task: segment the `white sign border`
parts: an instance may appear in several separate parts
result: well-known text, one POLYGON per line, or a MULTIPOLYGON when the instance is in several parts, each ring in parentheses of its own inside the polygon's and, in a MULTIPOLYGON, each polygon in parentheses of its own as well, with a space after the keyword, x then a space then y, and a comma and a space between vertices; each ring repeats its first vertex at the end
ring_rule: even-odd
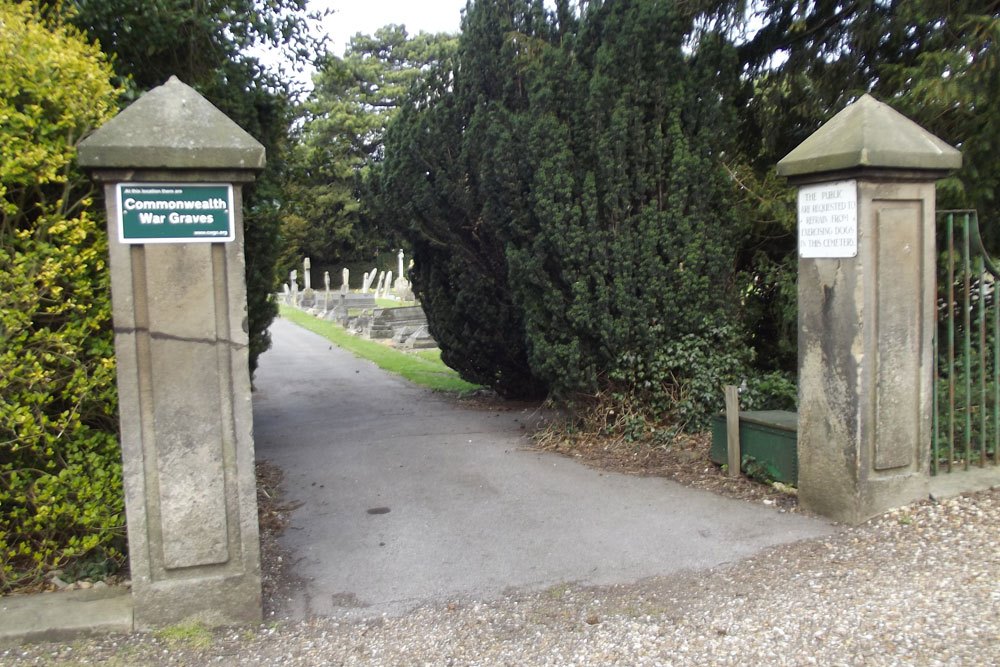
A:
POLYGON ((224 243, 236 241, 235 228, 234 189, 233 183, 183 182, 179 183, 145 182, 121 182, 116 184, 115 197, 118 239, 119 243, 129 245, 161 244, 168 243, 180 244, 193 243, 224 243), (193 187, 191 186, 226 187, 229 216, 228 233, 224 236, 172 238, 161 238, 127 239, 124 234, 124 214, 122 208, 122 188, 126 187, 177 188, 193 187))
POLYGON ((797 195, 796 210, 797 243, 799 257, 805 259, 845 259, 857 257, 859 242, 859 217, 857 204, 858 200, 857 180, 845 180, 843 181, 834 181, 807 185, 800 187, 797 195), (824 249, 807 248, 804 244, 803 229, 801 218, 802 197, 805 192, 826 190, 835 188, 846 189, 852 193, 854 206, 853 214, 854 244, 847 252, 840 251, 836 248, 831 251, 824 251, 824 249))

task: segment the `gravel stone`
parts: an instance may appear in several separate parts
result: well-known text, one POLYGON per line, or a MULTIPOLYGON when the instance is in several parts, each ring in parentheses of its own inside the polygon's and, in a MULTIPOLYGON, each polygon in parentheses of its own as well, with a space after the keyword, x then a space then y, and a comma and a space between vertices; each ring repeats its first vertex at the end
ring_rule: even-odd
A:
POLYGON ((515 592, 496 600, 463 599, 420 608, 402 616, 350 620, 335 617, 273 622, 254 627, 150 633, 17 648, 0 652, 3 665, 410 665, 414 666, 573 665, 983 665, 1000 663, 1000 491, 994 490, 935 503, 930 501, 894 510, 858 527, 844 528, 833 536, 775 548, 750 559, 719 568, 642 581, 626 586, 587 588, 566 584, 535 592, 515 592))

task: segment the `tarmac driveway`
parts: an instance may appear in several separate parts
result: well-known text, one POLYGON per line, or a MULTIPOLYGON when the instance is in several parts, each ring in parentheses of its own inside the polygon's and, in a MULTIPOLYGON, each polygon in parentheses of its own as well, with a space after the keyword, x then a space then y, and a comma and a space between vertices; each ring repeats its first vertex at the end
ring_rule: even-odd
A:
POLYGON ((262 356, 255 380, 254 410, 256 455, 282 468, 286 501, 301 502, 281 540, 291 555, 299 582, 288 591, 285 615, 295 618, 318 616, 364 617, 403 613, 422 604, 462 599, 491 599, 508 590, 544 588, 562 583, 607 585, 736 562, 770 546, 828 534, 834 530, 828 522, 721 497, 664 480, 602 472, 557 455, 533 451, 525 434, 539 417, 532 408, 495 409, 465 406, 446 396, 414 386, 334 346, 321 337, 279 318, 272 324, 273 348, 262 356))

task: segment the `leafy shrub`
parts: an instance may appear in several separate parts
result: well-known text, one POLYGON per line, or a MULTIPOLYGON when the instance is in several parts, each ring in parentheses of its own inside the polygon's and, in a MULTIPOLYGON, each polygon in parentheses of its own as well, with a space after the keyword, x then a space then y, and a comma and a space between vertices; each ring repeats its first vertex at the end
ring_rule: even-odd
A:
POLYGON ((740 395, 741 409, 748 410, 782 410, 795 411, 797 404, 797 385, 793 376, 780 372, 775 371, 766 373, 756 373, 747 378, 740 395))
POLYGON ((72 166, 77 141, 115 113, 118 91, 110 85, 111 69, 97 48, 88 44, 75 30, 46 19, 27 3, 0 3, 0 158, 0 341, 0 593, 38 581, 47 569, 85 572, 116 565, 123 559, 124 525, 110 305, 106 239, 100 218, 92 213, 86 182, 72 166))
POLYGON ((769 461, 759 460, 752 456, 748 455, 743 455, 741 462, 741 469, 749 478, 761 483, 769 485, 774 483, 777 479, 781 477, 780 471, 769 461))
POLYGON ((556 399, 569 402, 610 389, 642 406, 654 421, 672 420, 691 428, 700 427, 720 397, 722 377, 738 376, 748 361, 746 346, 733 331, 735 303, 733 266, 743 224, 734 214, 732 182, 718 161, 730 141, 734 115, 726 102, 733 56, 730 45, 710 34, 697 41, 691 18, 673 4, 632 0, 605 4, 588 12, 576 40, 563 40, 542 53, 529 72, 530 108, 517 132, 510 133, 508 155, 524 154, 526 165, 512 171, 525 174, 525 185, 501 189, 497 209, 513 211, 508 252, 511 280, 519 305, 523 307, 532 368, 551 388, 556 399), (527 205, 518 205, 523 193, 529 193, 527 205))
POLYGON ((716 328, 705 327, 704 333, 685 335, 673 340, 669 340, 653 352, 651 359, 646 363, 632 351, 621 354, 611 378, 621 382, 658 421, 672 423, 686 430, 700 430, 707 428, 711 416, 723 408, 723 385, 737 384, 746 372, 751 360, 749 350, 742 343, 734 327, 725 326, 716 328))

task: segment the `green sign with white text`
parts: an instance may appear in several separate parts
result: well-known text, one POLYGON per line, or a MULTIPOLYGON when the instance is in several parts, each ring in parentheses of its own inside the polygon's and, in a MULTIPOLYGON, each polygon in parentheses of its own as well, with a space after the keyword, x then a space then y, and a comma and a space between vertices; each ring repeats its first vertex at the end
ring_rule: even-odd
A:
POLYGON ((119 183, 117 189, 119 242, 130 244, 159 243, 224 242, 235 240, 235 229, 233 207, 233 186, 229 184, 185 184, 119 183))

